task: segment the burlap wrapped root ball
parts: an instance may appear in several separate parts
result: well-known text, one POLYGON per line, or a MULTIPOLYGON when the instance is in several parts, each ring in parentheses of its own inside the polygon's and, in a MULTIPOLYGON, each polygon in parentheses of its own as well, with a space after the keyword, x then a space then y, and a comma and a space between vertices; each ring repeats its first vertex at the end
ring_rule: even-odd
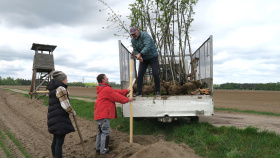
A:
POLYGON ((162 84, 160 86, 160 94, 163 95, 167 95, 168 93, 168 92, 162 84))
POLYGON ((155 89, 155 83, 153 83, 155 82, 151 83, 152 88, 155 89))
POLYGON ((195 80, 190 82, 193 83, 196 87, 196 89, 200 88, 202 84, 201 83, 201 82, 197 80, 196 82, 195 80))
POLYGON ((149 95, 153 93, 154 93, 155 89, 150 85, 144 85, 142 90, 142 94, 149 95))
POLYGON ((203 89, 208 87, 208 84, 205 82, 203 82, 200 87, 200 89, 203 89))
POLYGON ((191 83, 192 82, 189 82, 185 83, 182 87, 182 93, 187 94, 191 94, 192 91, 196 90, 196 88, 195 84, 191 83))
POLYGON ((137 91, 137 86, 136 82, 133 86, 133 92, 136 93, 137 91))
POLYGON ((163 84, 162 84, 166 91, 167 90, 168 90, 171 85, 171 83, 169 82, 163 82, 163 84))
POLYGON ((169 95, 178 95, 182 93, 182 86, 176 85, 171 85, 168 90, 169 95))
POLYGON ((161 80, 160 85, 160 94, 163 95, 167 95, 168 93, 168 89, 167 89, 163 86, 167 83, 163 80, 161 80))

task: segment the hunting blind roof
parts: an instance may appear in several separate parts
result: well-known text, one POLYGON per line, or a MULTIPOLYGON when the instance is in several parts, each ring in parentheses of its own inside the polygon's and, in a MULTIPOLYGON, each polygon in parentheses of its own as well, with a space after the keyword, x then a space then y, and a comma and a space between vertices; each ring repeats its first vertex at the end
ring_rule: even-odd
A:
POLYGON ((40 51, 44 51, 53 52, 57 46, 53 45, 49 45, 41 44, 33 43, 32 48, 31 46, 31 50, 40 51))

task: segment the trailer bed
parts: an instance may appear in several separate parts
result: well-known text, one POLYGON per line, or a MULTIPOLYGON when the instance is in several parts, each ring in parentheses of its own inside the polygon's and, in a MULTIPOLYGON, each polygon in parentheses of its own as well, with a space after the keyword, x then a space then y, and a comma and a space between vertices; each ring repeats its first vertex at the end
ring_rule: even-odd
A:
MULTIPOLYGON (((133 102, 133 117, 158 117, 156 118, 165 117, 175 117, 198 116, 212 116, 214 111, 213 100, 212 96, 208 95, 179 95, 177 96, 172 96, 150 97, 135 97, 135 100, 133 102)), ((130 103, 127 103, 122 105, 122 109, 123 117, 129 117, 130 115, 130 103)))

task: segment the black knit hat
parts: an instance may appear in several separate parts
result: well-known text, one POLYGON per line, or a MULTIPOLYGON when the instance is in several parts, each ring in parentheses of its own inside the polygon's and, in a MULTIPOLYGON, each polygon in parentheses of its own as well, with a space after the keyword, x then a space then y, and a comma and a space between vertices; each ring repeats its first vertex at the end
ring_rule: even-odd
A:
POLYGON ((66 74, 64 72, 60 71, 54 71, 52 75, 54 79, 58 81, 62 81, 67 78, 66 74))

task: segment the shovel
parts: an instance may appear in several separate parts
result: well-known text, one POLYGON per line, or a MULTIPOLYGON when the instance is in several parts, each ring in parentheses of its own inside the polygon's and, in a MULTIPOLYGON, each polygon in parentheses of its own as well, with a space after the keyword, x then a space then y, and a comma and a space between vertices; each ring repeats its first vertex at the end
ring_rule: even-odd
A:
POLYGON ((78 132, 80 139, 81 140, 84 153, 85 158, 87 158, 87 156, 84 144, 83 139, 81 133, 79 129, 79 127, 77 123, 77 121, 75 115, 73 115, 73 118, 75 122, 77 130, 78 130, 78 132))

